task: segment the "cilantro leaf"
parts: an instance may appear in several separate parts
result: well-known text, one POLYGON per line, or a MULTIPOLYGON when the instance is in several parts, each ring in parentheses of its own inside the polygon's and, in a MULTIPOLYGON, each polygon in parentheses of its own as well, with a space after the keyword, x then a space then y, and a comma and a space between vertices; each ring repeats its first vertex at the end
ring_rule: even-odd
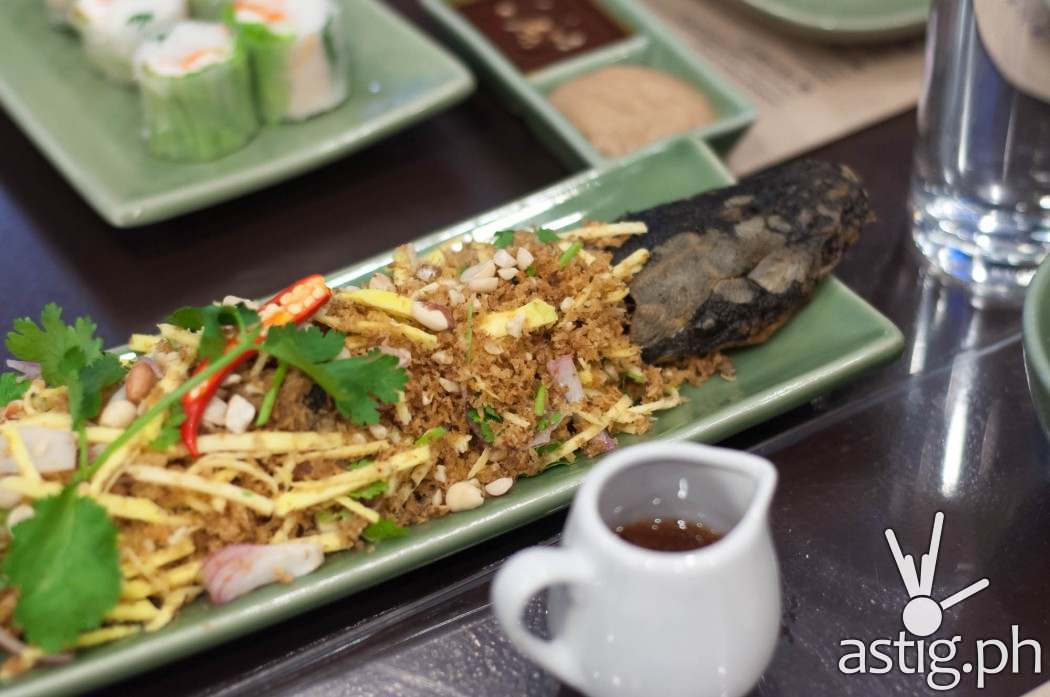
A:
POLYGON ((360 424, 373 424, 378 422, 377 399, 383 403, 392 404, 397 402, 401 391, 408 379, 404 370, 397 368, 398 358, 372 350, 367 356, 339 360, 325 365, 329 375, 340 388, 336 393, 320 383, 335 399, 336 406, 341 414, 360 424))
POLYGON ((39 326, 30 318, 15 319, 14 330, 7 334, 5 344, 10 353, 21 360, 37 362, 41 367, 41 373, 46 383, 53 387, 65 384, 61 364, 67 353, 72 349, 80 349, 84 356, 85 365, 92 362, 101 355, 101 339, 93 337, 96 326, 91 320, 85 317, 78 318, 71 327, 62 322, 62 309, 54 303, 50 303, 42 309, 39 326))
POLYGON ((367 527, 361 534, 364 539, 374 544, 386 539, 390 539, 403 537, 408 534, 408 529, 399 526, 391 519, 383 518, 367 527))
POLYGON ((20 378, 16 373, 4 373, 0 375, 0 408, 4 407, 11 402, 21 398, 28 389, 31 381, 20 378))
POLYGON ((548 243, 556 242, 560 239, 556 232, 544 228, 536 229, 536 236, 541 243, 548 243))
POLYGON ((100 413, 102 405, 102 390, 109 386, 118 382, 124 377, 126 371, 114 354, 105 353, 88 365, 82 349, 72 348, 64 357, 60 367, 64 376, 63 383, 69 387, 69 408, 74 430, 78 429, 86 420, 95 418, 100 413))
POLYGON ((341 333, 332 331, 324 335, 316 328, 300 330, 293 325, 272 327, 261 349, 300 370, 332 397, 340 413, 358 424, 373 424, 379 421, 378 402, 395 403, 408 378, 404 370, 397 367, 398 358, 373 351, 366 355, 338 360, 331 360, 341 349, 345 338, 341 333))
POLYGON ((236 306, 224 306, 210 305, 200 308, 201 312, 202 329, 198 352, 200 358, 211 360, 216 359, 224 353, 228 342, 227 338, 222 328, 226 326, 236 327, 243 333, 248 326, 258 324, 260 320, 258 314, 241 304, 236 306))
POLYGON ((171 313, 166 320, 167 323, 192 331, 198 331, 202 329, 204 321, 202 308, 191 306, 184 306, 171 313))
MULTIPOLYGON (((321 331, 319 327, 313 326, 296 331, 293 327, 289 326, 282 330, 287 331, 294 335, 295 346, 298 353, 303 359, 312 363, 323 363, 333 360, 341 351, 344 345, 345 337, 338 332, 331 331, 326 333, 321 331)), ((274 328, 270 332, 280 332, 282 329, 274 328)))
POLYGON ((389 483, 385 480, 379 480, 349 493, 350 498, 367 500, 374 498, 387 491, 389 483))
POLYGON ((77 496, 73 487, 67 487, 58 495, 38 500, 34 505, 35 515, 14 527, 12 540, 3 565, 3 573, 11 584, 20 590, 14 619, 25 630, 28 641, 50 653, 59 651, 73 644, 79 633, 99 627, 105 613, 115 605, 120 596, 121 576, 116 540, 117 531, 103 508, 90 499, 77 496))
POLYGON ((184 410, 180 401, 176 401, 170 409, 162 425, 160 432, 149 445, 150 449, 163 452, 170 448, 181 440, 181 433, 180 428, 186 417, 184 410))
POLYGON ((347 465, 346 468, 348 470, 353 470, 360 469, 369 465, 372 464, 372 460, 368 458, 364 458, 354 463, 347 465))
POLYGON ((495 233, 492 240, 492 244, 494 247, 502 249, 508 247, 513 242, 515 234, 515 230, 500 230, 495 233))
POLYGON ((223 354, 228 340, 222 328, 226 326, 236 327, 242 332, 248 327, 259 323, 260 319, 257 313, 241 304, 235 306, 211 304, 199 307, 185 306, 174 311, 167 319, 167 323, 192 331, 202 331, 198 353, 200 358, 212 360, 223 354))
POLYGON ((477 430, 482 439, 491 444, 495 442, 495 436, 491 427, 484 413, 472 408, 467 411, 467 418, 477 426, 477 430))

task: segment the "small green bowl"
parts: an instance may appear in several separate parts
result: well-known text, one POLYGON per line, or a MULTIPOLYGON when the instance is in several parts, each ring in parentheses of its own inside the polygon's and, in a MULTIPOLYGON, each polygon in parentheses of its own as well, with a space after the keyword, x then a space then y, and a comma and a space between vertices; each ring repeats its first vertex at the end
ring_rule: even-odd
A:
POLYGON ((1040 266, 1027 291, 1023 312, 1023 340, 1026 371, 1032 399, 1045 432, 1050 436, 1050 260, 1040 266))

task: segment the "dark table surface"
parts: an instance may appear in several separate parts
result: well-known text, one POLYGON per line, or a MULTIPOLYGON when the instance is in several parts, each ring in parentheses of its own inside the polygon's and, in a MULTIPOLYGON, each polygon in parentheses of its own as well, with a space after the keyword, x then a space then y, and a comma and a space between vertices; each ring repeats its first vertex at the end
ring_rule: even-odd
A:
MULTIPOLYGON (((775 659, 754 694, 801 697, 931 693, 924 674, 844 675, 838 669, 845 639, 897 639, 906 594, 882 533, 892 526, 907 554, 925 552, 935 511, 947 515, 933 597, 940 599, 985 576, 991 587, 947 612, 939 637, 961 636, 952 669, 974 664, 978 640, 1011 640, 1011 627, 1050 648, 1050 618, 1045 601, 1050 565, 1049 450, 1027 397, 1017 308, 987 307, 928 275, 911 250, 906 199, 914 116, 908 113, 815 152, 816 156, 848 163, 864 177, 879 218, 838 271, 839 277, 897 323, 908 339, 901 359, 841 389, 730 440, 729 446, 754 449, 774 460, 781 477, 772 515, 783 578, 784 629, 775 659)), ((272 189, 166 223, 129 231, 111 229, 82 201, 6 116, 0 115, 0 326, 55 299, 72 315, 91 314, 107 341, 119 344, 178 304, 204 303, 228 293, 256 297, 309 272, 332 270, 547 185, 569 174, 484 86, 466 102, 361 153, 272 189)), ((100 694, 244 695, 262 693, 337 695, 574 695, 511 649, 495 624, 487 600, 491 572, 509 553, 554 538, 565 518, 557 514, 365 593, 109 688, 100 694)), ((978 691, 976 673, 961 672, 953 694, 1018 695, 1043 681, 1024 648, 1016 675, 1009 666, 978 691)), ((413 2, 397 0, 395 6, 430 30, 413 2)), ((985 644, 986 663, 997 664, 999 656, 985 644)), ((914 646, 904 658, 910 669, 916 662, 914 646)))

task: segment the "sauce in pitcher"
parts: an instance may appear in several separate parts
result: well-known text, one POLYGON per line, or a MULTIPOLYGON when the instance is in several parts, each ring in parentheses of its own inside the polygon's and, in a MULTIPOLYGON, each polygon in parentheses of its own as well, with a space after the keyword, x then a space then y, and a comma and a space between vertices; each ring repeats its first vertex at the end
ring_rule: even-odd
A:
POLYGON ((614 527, 614 532, 622 539, 638 546, 657 551, 670 552, 690 551, 704 547, 720 540, 724 536, 700 522, 668 518, 650 518, 614 527))

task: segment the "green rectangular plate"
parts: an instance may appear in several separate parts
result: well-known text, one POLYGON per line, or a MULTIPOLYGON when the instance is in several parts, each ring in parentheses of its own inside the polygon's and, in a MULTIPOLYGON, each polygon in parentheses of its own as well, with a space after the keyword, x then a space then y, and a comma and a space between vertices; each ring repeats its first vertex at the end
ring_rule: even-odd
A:
POLYGON ((252 191, 327 163, 445 108, 473 90, 473 77, 459 61, 376 0, 341 0, 347 35, 351 44, 352 96, 339 108, 302 123, 264 128, 250 144, 233 154, 209 163, 174 163, 151 157, 141 139, 140 111, 137 92, 108 83, 90 68, 75 36, 49 27, 42 0, 5 0, 0 3, 0 100, 9 114, 99 214, 116 227, 133 227, 169 218, 252 191))
POLYGON ((679 41, 661 21, 635 0, 594 0, 634 34, 627 39, 565 60, 526 75, 515 66, 454 7, 460 0, 421 0, 422 5, 444 28, 450 37, 492 81, 497 89, 517 108, 540 138, 569 166, 596 165, 609 161, 548 101, 547 95, 561 83, 595 69, 618 63, 638 64, 670 73, 694 86, 709 99, 720 117, 712 123, 671 139, 696 138, 705 141, 724 153, 756 118, 756 111, 747 98, 702 58, 679 41))
MULTIPOLYGON (((507 495, 487 502, 482 508, 451 515, 414 527, 406 538, 381 543, 373 553, 339 553, 331 556, 319 570, 290 584, 266 587, 221 607, 200 600, 184 610, 170 626, 154 634, 142 635, 85 652, 67 666, 35 671, 2 688, 3 697, 50 697, 90 689, 207 648, 365 589, 539 518, 567 505, 590 466, 584 460, 576 465, 557 467, 535 477, 520 480, 507 495)), ((893 324, 837 280, 824 281, 810 304, 764 345, 732 352, 738 378, 730 383, 716 377, 699 388, 683 389, 690 401, 659 416, 651 433, 641 438, 621 438, 624 444, 657 438, 717 441, 801 404, 900 353, 903 337, 893 324)), ((534 224, 565 229, 585 218, 606 219, 732 182, 730 176, 705 144, 678 140, 655 151, 632 156, 572 178, 523 199, 418 240, 417 247, 422 250, 468 233, 485 240, 496 230, 534 224)), ((346 284, 371 274, 392 259, 388 252, 329 276, 334 285, 346 284)))

